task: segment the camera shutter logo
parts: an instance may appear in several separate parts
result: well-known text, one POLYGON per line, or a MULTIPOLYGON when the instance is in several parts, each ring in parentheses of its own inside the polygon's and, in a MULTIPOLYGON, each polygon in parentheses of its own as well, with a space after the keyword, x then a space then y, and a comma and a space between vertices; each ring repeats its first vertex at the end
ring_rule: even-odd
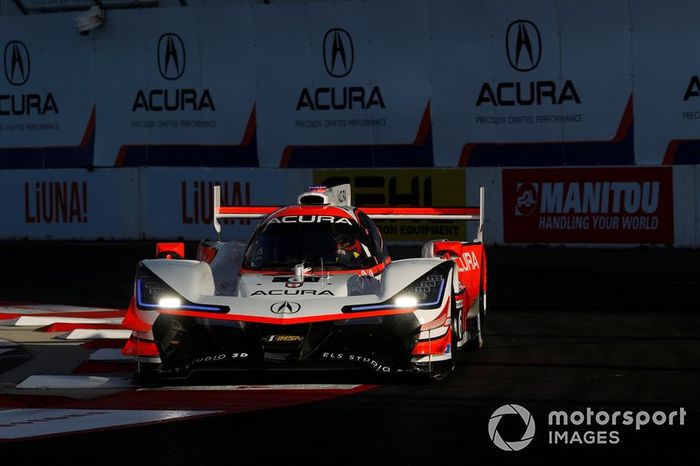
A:
POLYGON ((159 70, 162 77, 167 80, 175 80, 180 78, 183 74, 185 69, 186 59, 184 43, 178 35, 173 33, 166 33, 161 35, 158 41, 157 52, 157 58, 159 70))
POLYGON ((506 32, 506 49, 509 62, 512 68, 518 71, 526 72, 532 70, 537 67, 541 59, 542 45, 540 33, 537 27, 533 22, 526 20, 517 20, 510 23, 506 32))
POLYGON ((351 72, 354 62, 354 46, 350 35, 346 30, 338 28, 334 28, 327 31, 324 37, 323 43, 324 65, 328 74, 334 77, 339 78, 346 76, 351 72))
POLYGON ((4 52, 4 67, 6 79, 11 85, 18 86, 24 85, 30 77, 30 58, 28 49, 24 43, 20 41, 13 40, 6 44, 4 52))
POLYGON ((284 301, 285 302, 280 302, 272 304, 270 308, 271 312, 275 314, 292 314, 296 313, 300 310, 301 306, 300 304, 294 302, 284 301))
POLYGON ((488 428, 490 438, 495 445, 502 450, 507 451, 519 451, 528 446, 534 437, 535 433, 535 423, 534 419, 528 410, 521 406, 516 404, 509 404, 500 407, 494 411, 489 421, 488 428), (502 438, 497 429, 501 418, 507 415, 519 415, 527 427, 521 439, 516 441, 506 441, 502 438))

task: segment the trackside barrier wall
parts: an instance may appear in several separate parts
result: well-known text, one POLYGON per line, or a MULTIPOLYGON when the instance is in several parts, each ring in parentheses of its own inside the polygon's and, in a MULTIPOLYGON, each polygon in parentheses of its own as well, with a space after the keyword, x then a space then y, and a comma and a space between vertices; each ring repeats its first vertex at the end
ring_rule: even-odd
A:
MULTIPOLYGON (((206 169, 130 168, 126 169, 66 170, 0 170, 0 219, 0 239, 87 240, 105 239, 120 240, 149 239, 177 239, 196 240, 215 237, 211 221, 212 204, 211 189, 214 183, 221 185, 224 203, 235 205, 260 204, 280 204, 292 202, 301 189, 311 183, 311 170, 235 169, 206 169)), ((248 239, 255 225, 238 221, 224 225, 223 239, 248 239)))
POLYGON ((0 17, 0 49, 4 54, 4 73, 0 73, 0 168, 48 168, 138 166, 334 167, 577 166, 669 165, 700 163, 700 79, 695 56, 700 44, 700 4, 695 0, 676 0, 672 6, 659 0, 530 0, 416 0, 253 2, 224 6, 110 10, 104 25, 82 36, 74 28, 75 13, 0 17))
MULTIPOLYGON (((479 205, 479 186, 486 187, 485 239, 487 244, 555 244, 624 246, 643 244, 700 247, 700 167, 612 167, 595 169, 575 168, 509 169, 493 168, 401 170, 217 169, 162 168, 33 170, 0 170, 0 239, 181 239, 194 240, 213 237, 211 190, 214 184, 222 185, 222 203, 228 205, 281 205, 293 202, 300 191, 312 183, 347 181, 352 182, 354 202, 366 205, 433 205, 438 206, 479 205)), ((383 228, 389 241, 421 242, 431 238, 474 239, 477 231, 464 229, 460 222, 385 222, 383 228)), ((248 239, 255 224, 231 220, 223 226, 223 239, 248 239)))

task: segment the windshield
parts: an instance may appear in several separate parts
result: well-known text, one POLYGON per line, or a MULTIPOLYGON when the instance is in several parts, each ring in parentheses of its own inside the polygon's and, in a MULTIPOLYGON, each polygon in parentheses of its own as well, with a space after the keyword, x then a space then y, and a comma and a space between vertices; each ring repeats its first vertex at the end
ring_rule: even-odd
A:
MULTIPOLYGON (((368 268, 376 265, 375 255, 368 235, 359 225, 344 218, 345 221, 339 223, 328 221, 310 223, 304 222, 287 223, 279 222, 270 222, 260 228, 254 235, 246 251, 243 267, 248 269, 279 270, 291 271, 295 265, 304 262, 305 266, 320 270, 322 260, 324 269, 357 269, 368 268)), ((330 219, 334 217, 324 217, 330 219)))

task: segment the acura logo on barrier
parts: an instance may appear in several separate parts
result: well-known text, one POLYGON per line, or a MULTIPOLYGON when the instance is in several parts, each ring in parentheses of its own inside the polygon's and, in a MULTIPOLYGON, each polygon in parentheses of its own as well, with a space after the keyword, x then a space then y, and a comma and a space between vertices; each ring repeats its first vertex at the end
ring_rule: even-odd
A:
POLYGON ((30 59, 28 50, 25 44, 19 41, 14 40, 7 43, 4 52, 4 69, 7 80, 11 85, 20 86, 26 83, 30 74, 30 59))
POLYGON ((529 71, 538 66, 541 57, 542 45, 539 30, 533 22, 526 20, 515 20, 508 26, 506 34, 506 49, 509 62, 511 66, 516 70, 524 72, 529 71))
POLYGON ((173 33, 166 33, 161 35, 158 41, 157 56, 159 71, 162 77, 167 80, 175 80, 181 77, 184 72, 186 60, 184 43, 178 35, 173 33))
POLYGON ((300 310, 301 306, 300 304, 294 302, 284 301, 285 302, 274 303, 270 308, 271 312, 277 314, 292 314, 296 313, 300 310))
POLYGON ((326 71, 332 76, 338 78, 346 76, 351 72, 354 61, 354 49, 352 40, 348 32, 343 29, 338 28, 334 28, 327 31, 324 37, 323 45, 324 63, 326 71))

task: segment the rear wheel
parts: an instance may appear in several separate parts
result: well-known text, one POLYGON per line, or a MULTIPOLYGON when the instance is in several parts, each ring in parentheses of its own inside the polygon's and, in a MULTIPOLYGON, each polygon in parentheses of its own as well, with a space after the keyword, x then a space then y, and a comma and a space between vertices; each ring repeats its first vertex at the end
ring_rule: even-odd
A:
POLYGON ((484 346, 483 327, 482 329, 485 312, 485 294, 480 293, 477 309, 473 316, 468 316, 467 330, 469 335, 469 340, 464 344, 463 348, 473 352, 480 349, 484 346))

